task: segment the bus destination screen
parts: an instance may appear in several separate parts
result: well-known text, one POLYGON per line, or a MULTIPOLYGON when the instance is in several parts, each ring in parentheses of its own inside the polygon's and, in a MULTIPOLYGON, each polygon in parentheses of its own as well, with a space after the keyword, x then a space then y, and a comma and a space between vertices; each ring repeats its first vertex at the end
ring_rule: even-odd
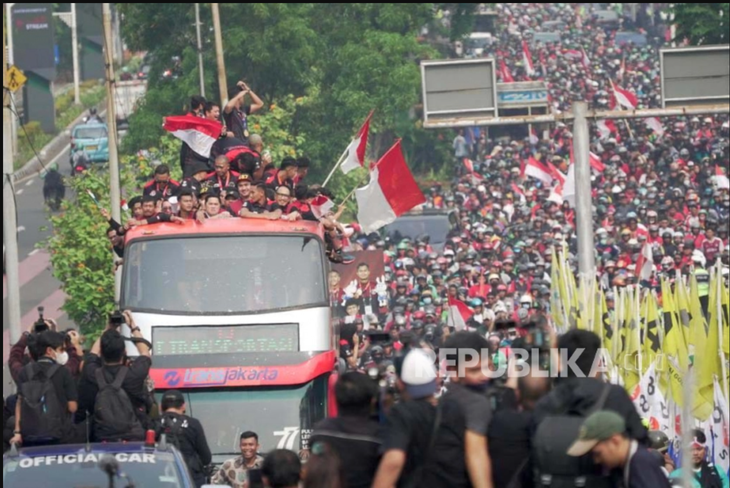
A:
POLYGON ((178 327, 153 327, 153 343, 155 355, 173 356, 194 355, 281 352, 299 352, 298 324, 277 324, 263 326, 241 325, 178 327))

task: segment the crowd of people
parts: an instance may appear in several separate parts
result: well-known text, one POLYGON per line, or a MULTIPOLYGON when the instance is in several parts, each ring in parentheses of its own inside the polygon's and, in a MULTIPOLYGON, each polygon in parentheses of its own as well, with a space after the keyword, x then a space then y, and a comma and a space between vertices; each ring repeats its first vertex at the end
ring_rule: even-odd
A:
MULTIPOLYGON (((357 264, 357 280, 347 285, 335 270, 329 276, 331 306, 338 321, 343 370, 335 390, 339 415, 315 427, 304 470, 297 455, 279 449, 262 458, 256 432, 241 434, 241 456, 227 462, 212 474, 212 483, 249 488, 255 470, 270 487, 352 488, 431 487, 665 487, 680 474, 666 454, 667 438, 646 429, 626 391, 589 374, 601 342, 592 332, 572 330, 556 338, 550 315, 552 250, 576 272, 577 241, 575 209, 554 195, 553 187, 524 174, 523 163, 532 157, 566 174, 571 163, 571 128, 559 123, 542 137, 491 138, 486 130, 472 128, 454 138, 455 180, 429 188, 425 207, 452 213, 455 223, 443 248, 434 248, 427 234, 399 239, 360 233, 357 224, 343 225, 338 209, 319 216, 312 201, 331 192, 306 180, 311 162, 306 158, 273 161, 260 134, 251 133, 249 120, 264 104, 243 81, 231 90, 231 100, 223 107, 196 95, 191 101, 191 115, 224 122, 224 128, 208 159, 183 144, 180 157, 183 180, 173 181, 171 168, 160 164, 140 196, 129 200, 131 218, 122 224, 109 219, 108 237, 115 254, 123 258, 125 233, 134 227, 164 222, 234 218, 321 222, 326 229, 329 258, 334 262, 352 262, 357 251, 381 250, 386 258, 384 276, 374 276, 368 263, 357 264), (544 350, 582 351, 576 371, 555 382, 538 376, 488 378, 486 373, 510 361, 509 350, 526 344, 544 350), (451 305, 456 299, 471 308, 465 330, 459 330, 451 305), (456 351, 451 368, 439 368, 427 352, 456 351), (462 364, 459 351, 490 351, 476 363, 462 364), (461 163, 465 157, 474 162, 468 169, 461 163)), ((710 280, 705 268, 721 258, 727 278, 730 189, 717 181, 718 170, 727 175, 730 136, 728 115, 662 119, 663 131, 639 121, 621 122, 607 132, 593 125, 590 146, 605 169, 592 174, 598 280, 612 299, 612 289, 628 286, 659 287, 658 276, 693 273, 702 287, 710 280), (641 280, 636 265, 646 243, 653 249, 654 270, 651 278, 641 280)), ((211 457, 201 425, 186 415, 184 395, 168 391, 157 408, 147 380, 151 362, 149 347, 129 314, 116 317, 85 356, 76 331, 57 332, 53 324, 31 330, 12 349, 9 364, 20 395, 7 403, 5 424, 14 426, 5 441, 26 445, 83 442, 89 423, 94 441, 141 440, 149 428, 176 440, 198 485, 204 484, 211 457), (52 390, 53 423, 38 422, 33 400, 52 390), (129 363, 119 325, 128 324, 140 357, 129 363)), ((565 111, 578 99, 606 109, 612 106, 612 82, 634 93, 642 107, 659 106, 659 40, 650 37, 648 45, 616 44, 614 29, 603 29, 591 15, 581 16, 577 4, 497 4, 502 30, 484 54, 503 60, 515 81, 546 80, 553 110, 565 111), (522 45, 548 20, 564 21, 560 43, 530 44, 537 74, 530 77, 522 64, 522 45)), ((707 461, 707 438, 698 430, 692 448, 696 487, 728 488, 727 475, 707 461)))

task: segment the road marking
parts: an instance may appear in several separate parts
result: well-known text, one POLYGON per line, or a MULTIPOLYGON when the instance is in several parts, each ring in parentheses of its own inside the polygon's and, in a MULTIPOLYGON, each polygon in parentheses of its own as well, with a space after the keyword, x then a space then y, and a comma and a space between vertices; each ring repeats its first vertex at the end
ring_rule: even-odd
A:
POLYGON ((28 257, 32 257, 33 256, 41 251, 41 249, 36 248, 28 254, 28 257))
POLYGON ((16 195, 19 196, 23 194, 24 190, 25 189, 20 189, 16 191, 16 195))
MULTIPOLYGON (((19 285, 21 288, 46 271, 50 264, 50 256, 45 250, 37 249, 30 254, 28 258, 22 261, 19 265, 19 285)), ((7 299, 7 289, 6 276, 3 277, 4 291, 3 299, 7 299)))
POLYGON ((25 226, 18 226, 17 228, 17 232, 20 233, 26 231, 26 230, 25 226))
POLYGON ((26 184, 26 187, 28 187, 32 186, 35 180, 31 180, 33 179, 29 180, 26 184))

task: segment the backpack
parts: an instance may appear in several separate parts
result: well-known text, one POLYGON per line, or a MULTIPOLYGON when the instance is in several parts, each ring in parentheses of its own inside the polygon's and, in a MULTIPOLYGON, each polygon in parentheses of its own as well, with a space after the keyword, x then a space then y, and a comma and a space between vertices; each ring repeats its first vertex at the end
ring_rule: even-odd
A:
POLYGON ((30 363, 25 366, 27 381, 21 384, 20 388, 21 402, 21 434, 25 442, 29 444, 38 443, 52 443, 61 441, 64 435, 66 412, 66 406, 61 404, 51 378, 60 370, 61 366, 57 364, 51 365, 47 371, 43 371, 34 363, 30 363))
POLYGON ((128 372, 128 367, 122 367, 112 383, 107 382, 101 367, 95 371, 95 376, 99 389, 95 402, 94 415, 95 437, 99 442, 138 441, 143 441, 145 437, 145 432, 126 391, 121 387, 128 372))
POLYGON ((184 419, 179 415, 171 413, 164 413, 161 419, 161 434, 165 434, 168 444, 174 445, 182 453, 181 440, 184 435, 183 430, 184 430, 183 425, 184 419))
POLYGON ((535 469, 535 486, 541 488, 608 488, 612 486, 610 479, 602 475, 601 468, 596 466, 590 453, 581 457, 568 456, 567 451, 579 436, 580 429, 586 417, 593 413, 602 409, 610 391, 611 385, 605 384, 599 400, 584 416, 572 411, 567 408, 555 415, 547 416, 538 427, 533 440, 533 457, 535 469))

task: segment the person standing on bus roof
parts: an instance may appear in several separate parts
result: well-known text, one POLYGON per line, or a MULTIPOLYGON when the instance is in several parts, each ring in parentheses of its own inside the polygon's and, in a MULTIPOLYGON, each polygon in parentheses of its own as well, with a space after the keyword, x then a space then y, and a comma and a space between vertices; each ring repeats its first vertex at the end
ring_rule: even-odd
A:
POLYGON ((258 435, 250 430, 241 434, 240 439, 240 444, 241 456, 227 461, 224 463, 211 479, 212 485, 227 485, 233 488, 248 488, 248 478, 247 471, 261 469, 265 459, 258 454, 260 448, 258 435))
POLYGON ((233 132, 235 138, 241 140, 244 144, 248 145, 250 134, 249 129, 248 116, 257 112, 265 106, 263 102, 243 81, 239 81, 235 86, 229 90, 231 98, 225 106, 223 117, 226 125, 229 131, 233 132), (252 102, 250 105, 245 105, 245 101, 246 95, 250 95, 252 102))

